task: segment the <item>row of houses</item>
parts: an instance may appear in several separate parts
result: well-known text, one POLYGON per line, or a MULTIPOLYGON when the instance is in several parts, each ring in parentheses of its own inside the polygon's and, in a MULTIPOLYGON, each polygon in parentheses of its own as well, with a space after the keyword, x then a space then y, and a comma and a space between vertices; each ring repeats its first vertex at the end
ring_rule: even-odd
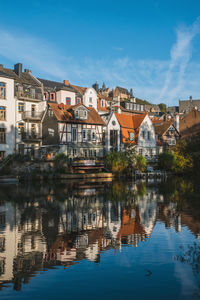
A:
POLYGON ((102 157, 110 151, 116 150, 117 151, 125 149, 127 145, 133 145, 138 153, 143 155, 150 160, 155 158, 164 148, 175 144, 180 135, 179 132, 179 124, 177 117, 167 121, 163 119, 159 119, 149 115, 144 105, 137 102, 131 91, 118 87, 114 91, 113 95, 107 92, 106 86, 99 90, 96 86, 86 88, 72 84, 67 80, 60 82, 52 81, 35 77, 30 70, 26 69, 23 72, 22 63, 17 63, 12 70, 0 65, 0 159, 5 158, 8 154, 17 153, 25 154, 30 153, 33 157, 44 156, 48 153, 55 154, 60 151, 72 157, 102 157))

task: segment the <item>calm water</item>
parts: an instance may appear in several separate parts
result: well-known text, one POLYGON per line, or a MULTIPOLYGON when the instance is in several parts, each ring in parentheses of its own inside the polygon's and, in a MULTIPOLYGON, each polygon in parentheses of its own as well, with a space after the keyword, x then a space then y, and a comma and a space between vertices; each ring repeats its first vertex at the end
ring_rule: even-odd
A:
POLYGON ((200 299, 200 203, 199 182, 194 182, 174 179, 166 183, 126 183, 120 182, 91 184, 82 182, 72 183, 57 183, 41 185, 0 186, 0 299, 84 299, 200 299))

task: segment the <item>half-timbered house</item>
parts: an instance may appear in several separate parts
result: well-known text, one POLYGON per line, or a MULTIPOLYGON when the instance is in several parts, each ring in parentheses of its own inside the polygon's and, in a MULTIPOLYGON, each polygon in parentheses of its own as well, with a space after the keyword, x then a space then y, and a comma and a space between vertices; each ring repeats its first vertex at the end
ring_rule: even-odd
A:
POLYGON ((43 121, 43 146, 46 145, 59 145, 60 152, 62 152, 72 157, 96 157, 94 156, 102 157, 104 152, 103 129, 105 124, 96 110, 92 107, 87 107, 83 104, 79 104, 72 106, 68 106, 63 104, 49 103, 43 121))

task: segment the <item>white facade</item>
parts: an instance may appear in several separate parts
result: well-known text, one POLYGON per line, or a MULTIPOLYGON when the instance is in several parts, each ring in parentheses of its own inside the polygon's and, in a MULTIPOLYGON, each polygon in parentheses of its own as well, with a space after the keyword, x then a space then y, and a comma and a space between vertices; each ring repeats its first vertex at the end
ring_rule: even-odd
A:
POLYGON ((5 99, 0 96, 0 107, 4 108, 6 112, 6 115, 5 120, 2 120, 2 117, 0 117, 0 127, 2 130, 5 129, 5 135, 6 135, 5 139, 5 143, 0 142, 0 150, 1 154, 6 156, 15 152, 15 129, 16 109, 16 104, 14 96, 14 81, 15 80, 0 76, 0 83, 5 83, 6 92, 5 93, 5 99))
MULTIPOLYGON (((120 149, 120 125, 115 115, 115 113, 112 113, 108 121, 105 131, 105 136, 106 148, 106 152, 110 152, 111 150, 112 145, 111 144, 111 131, 116 131, 117 137, 117 151, 121 150, 120 149)), ((105 120, 104 117, 103 119, 105 120)))
POLYGON ((64 90, 60 90, 56 92, 57 103, 60 104, 60 103, 64 103, 65 105, 67 104, 67 100, 69 100, 70 98, 71 105, 75 105, 76 103, 76 93, 74 92, 64 90))
POLYGON ((94 88, 90 87, 89 89, 88 87, 83 96, 83 104, 88 107, 93 107, 97 112, 97 97, 98 99, 96 91, 95 92, 94 88))
POLYGON ((138 141, 136 149, 137 153, 142 155, 148 157, 157 155, 157 144, 155 132, 155 129, 151 120, 147 114, 140 126, 139 133, 138 141))

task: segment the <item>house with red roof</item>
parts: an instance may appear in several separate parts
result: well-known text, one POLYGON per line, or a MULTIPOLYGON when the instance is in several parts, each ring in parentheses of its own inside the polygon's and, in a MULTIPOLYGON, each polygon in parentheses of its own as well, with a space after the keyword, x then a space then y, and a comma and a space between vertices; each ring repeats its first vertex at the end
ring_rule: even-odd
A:
POLYGON ((103 128, 105 124, 101 117, 93 107, 87 107, 83 104, 72 105, 68 105, 53 103, 49 103, 43 119, 42 134, 43 147, 58 146, 60 152, 62 152, 72 157, 102 157, 104 152, 103 139, 103 128))
POLYGON ((106 146, 108 152, 112 150, 113 138, 115 147, 116 146, 117 150, 121 150, 125 149, 126 145, 131 145, 129 144, 135 145, 135 149, 137 153, 142 155, 149 159, 155 158, 159 151, 157 144, 156 136, 154 127, 150 118, 146 113, 142 114, 128 115, 121 113, 113 113, 107 121, 106 138, 106 146))

